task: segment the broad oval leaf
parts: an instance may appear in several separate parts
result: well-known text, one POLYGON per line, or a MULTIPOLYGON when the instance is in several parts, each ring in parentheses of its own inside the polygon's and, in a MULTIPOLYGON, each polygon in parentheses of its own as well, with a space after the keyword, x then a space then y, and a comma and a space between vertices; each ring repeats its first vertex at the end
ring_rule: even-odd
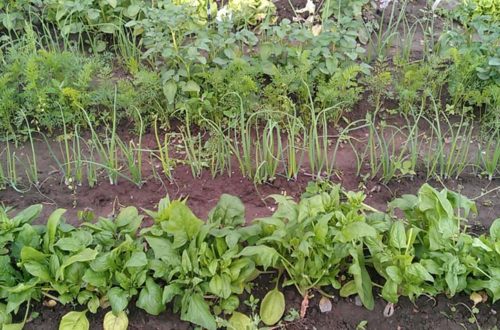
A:
POLYGON ((127 314, 123 311, 120 312, 115 315, 112 311, 109 311, 105 316, 104 318, 103 325, 104 330, 126 330, 128 327, 128 319, 127 314))
POLYGON ((242 313, 238 312, 234 312, 232 316, 229 320, 230 330, 247 330, 252 329, 253 324, 251 319, 246 315, 242 313))
POLYGON ((274 289, 268 292, 262 301, 260 308, 260 316, 263 323, 269 326, 276 324, 282 317, 285 311, 285 298, 282 292, 276 289, 274 289))
POLYGON ((89 322, 86 316, 86 311, 79 312, 73 311, 72 311, 63 316, 60 323, 59 328, 59 330, 88 330, 89 328, 89 322))
POLYGON ((402 249, 406 248, 406 241, 407 241, 404 223, 400 221, 397 221, 392 224, 390 231, 389 238, 390 236, 390 245, 395 248, 402 249))

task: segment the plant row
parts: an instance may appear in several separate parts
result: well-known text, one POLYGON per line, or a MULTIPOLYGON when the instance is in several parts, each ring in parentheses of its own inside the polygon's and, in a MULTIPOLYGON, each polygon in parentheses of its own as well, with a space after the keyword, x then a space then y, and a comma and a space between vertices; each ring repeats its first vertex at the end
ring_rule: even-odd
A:
MULTIPOLYGON (((464 114, 481 119, 484 128, 498 131, 500 62, 500 26, 493 13, 476 14, 476 7, 462 6, 440 17, 446 29, 440 34, 433 29, 437 21, 435 11, 428 11, 418 22, 411 23, 405 12, 407 2, 392 5, 385 10, 379 22, 362 20, 362 14, 369 12, 364 0, 338 2, 330 1, 311 15, 314 20, 303 23, 285 20, 277 24, 268 18, 254 26, 238 24, 231 18, 199 23, 192 7, 163 1, 139 5, 132 1, 92 1, 84 4, 50 1, 40 7, 45 16, 27 21, 25 25, 7 24, 10 32, 2 37, 3 44, 0 48, 0 61, 4 64, 0 70, 0 130, 5 134, 26 134, 28 120, 31 128, 49 132, 60 130, 65 123, 73 130, 74 125, 88 126, 82 110, 87 111, 94 125, 109 123, 113 109, 117 108, 117 118, 135 123, 135 128, 140 129, 139 112, 144 120, 144 127, 151 127, 156 117, 164 127, 174 118, 189 119, 191 124, 204 125, 207 118, 223 126, 236 125, 242 103, 247 117, 262 110, 273 111, 284 121, 288 115, 300 116, 306 123, 311 121, 311 102, 317 112, 330 108, 328 121, 335 123, 355 107, 365 91, 369 92, 371 107, 377 110, 384 108, 387 101, 396 101, 399 105, 391 111, 406 113, 429 102, 429 96, 438 101, 448 95, 444 112, 448 114, 464 114), (109 52, 96 52, 100 39, 96 29, 107 29, 109 22, 92 23, 92 19, 79 17, 91 14, 106 20, 116 16, 120 22, 109 38, 109 52), (416 32, 423 30, 423 53, 415 62, 412 47, 416 32), (77 24, 86 32, 66 27, 77 24), (88 42, 92 56, 85 56, 82 52, 88 52, 88 42), (54 16, 61 25, 50 21, 54 16), (394 65, 389 67, 390 56, 394 65)), ((18 12, 37 13, 31 1, 20 1, 3 8, 3 25, 18 12)))
POLYGON ((74 192, 84 185, 92 188, 105 177, 113 186, 121 181, 129 181, 140 187, 147 181, 163 182, 176 180, 175 168, 180 165, 187 165, 195 179, 208 170, 213 177, 220 175, 234 175, 235 171, 257 184, 273 181, 280 176, 292 181, 305 172, 316 178, 330 178, 346 166, 339 159, 349 158, 357 175, 364 179, 376 179, 386 183, 392 180, 419 176, 444 180, 472 174, 492 180, 498 177, 500 170, 500 145, 498 132, 484 138, 476 137, 477 127, 466 116, 450 117, 441 114, 442 109, 435 101, 432 106, 434 117, 423 105, 418 111, 400 116, 398 122, 389 122, 377 113, 370 114, 343 127, 332 128, 328 123, 328 108, 316 114, 311 104, 311 122, 306 124, 299 116, 289 115, 283 120, 273 111, 262 111, 247 118, 245 108, 241 107, 237 125, 225 128, 206 118, 202 118, 207 129, 197 130, 188 125, 178 127, 176 131, 168 133, 162 132, 156 120, 152 132, 144 136, 142 116, 137 114, 140 124, 138 135, 127 141, 117 128, 116 109, 112 113, 112 125, 98 131, 87 112, 82 110, 91 133, 87 134, 77 124, 72 130, 64 123, 62 133, 53 142, 44 134, 28 130, 28 143, 19 149, 19 141, 12 143, 7 140, 0 154, 0 189, 10 187, 19 192, 41 187, 48 177, 54 177, 74 192), (46 148, 55 171, 40 175, 40 147, 46 148))
POLYGON ((114 218, 95 218, 88 211, 80 212, 81 225, 76 227, 65 222, 63 209, 54 210, 44 225, 32 225, 42 209, 41 205, 34 205, 12 216, 7 208, 0 213, 1 246, 0 263, 0 312, 3 329, 21 329, 29 316, 30 305, 35 301, 45 301, 46 305, 68 304, 81 305, 83 310, 64 315, 59 329, 89 329, 86 313, 95 313, 101 308, 111 308, 104 321, 104 329, 125 329, 128 323, 127 308, 132 301, 140 308, 153 315, 159 315, 168 308, 179 314, 181 319, 207 329, 222 327, 237 329, 254 329, 261 323, 273 325, 279 322, 285 311, 285 300, 280 288, 293 285, 304 298, 315 291, 327 297, 336 288, 343 297, 357 295, 368 310, 374 308, 374 296, 379 295, 389 303, 396 304, 402 296, 413 300, 422 295, 434 296, 443 293, 451 297, 461 292, 474 293, 486 292, 493 302, 500 300, 500 219, 493 222, 488 235, 475 236, 469 232, 466 219, 470 212, 476 212, 474 203, 462 195, 446 190, 438 191, 425 183, 416 195, 405 195, 389 203, 388 213, 380 212, 365 204, 363 193, 344 192, 340 186, 323 183, 311 183, 298 203, 283 195, 272 195, 278 206, 272 216, 256 219, 246 226, 244 206, 238 198, 224 194, 204 222, 196 217, 182 200, 161 199, 156 211, 144 211, 154 221, 151 226, 143 227, 144 216, 134 207, 123 208, 114 218), (245 291, 250 292, 254 281, 263 272, 273 274, 274 287, 263 299, 258 312, 249 316, 239 312, 240 298, 245 291), (11 325, 12 315, 24 310, 24 322, 11 325), (402 210, 403 218, 395 216, 395 210, 402 210), (374 293, 373 285, 382 288, 374 293))

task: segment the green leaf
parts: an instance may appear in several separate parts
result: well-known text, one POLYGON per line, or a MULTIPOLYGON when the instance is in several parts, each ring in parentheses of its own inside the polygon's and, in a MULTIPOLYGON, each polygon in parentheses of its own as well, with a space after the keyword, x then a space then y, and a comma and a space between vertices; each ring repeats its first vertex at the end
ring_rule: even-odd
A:
POLYGON ((277 251, 273 248, 263 245, 256 246, 247 246, 240 252, 238 256, 244 256, 253 257, 257 265, 264 267, 264 269, 276 265, 279 255, 277 251))
POLYGON ((23 330, 25 323, 23 322, 21 323, 17 323, 3 324, 2 329, 3 330, 23 330))
POLYGON ((402 198, 396 198, 387 205, 391 208, 398 208, 403 211, 411 210, 415 208, 418 202, 418 197, 414 195, 410 195, 406 194, 401 197, 402 198))
POLYGON ((148 277, 146 281, 146 285, 141 291, 138 299, 136 304, 139 308, 143 309, 148 313, 152 315, 158 315, 165 310, 165 306, 162 301, 162 289, 152 278, 148 277))
POLYGON ((6 305, 1 303, 0 304, 0 326, 5 325, 3 324, 8 324, 12 322, 12 319, 11 314, 6 312, 6 305))
POLYGON ((102 287, 106 287, 108 283, 107 282, 108 278, 107 277, 107 272, 97 272, 92 269, 93 268, 88 268, 85 272, 82 278, 83 281, 89 284, 98 288, 102 287))
POLYGON ((117 4, 117 0, 107 0, 108 4, 113 8, 116 8, 117 4))
POLYGON ((41 264, 37 262, 32 262, 28 261, 30 262, 23 263, 23 265, 27 272, 34 276, 39 278, 41 281, 45 282, 49 282, 51 279, 50 273, 48 267, 45 265, 41 264))
POLYGON ((356 282, 355 284, 354 280, 353 280, 346 282, 341 288, 339 293, 341 297, 348 297, 357 293, 356 282))
POLYGON ((104 330, 127 330, 128 328, 128 318, 126 313, 122 311, 115 314, 116 313, 109 311, 111 312, 106 313, 105 318, 104 316, 103 326, 104 330))
POLYGON ((186 82, 186 84, 182 87, 183 92, 190 92, 199 93, 200 91, 200 87, 195 81, 191 80, 190 80, 186 82))
POLYGON ((133 252, 130 258, 125 265, 125 267, 129 268, 130 267, 143 267, 147 265, 148 261, 145 253, 141 251, 135 251, 137 252, 133 252))
POLYGON ((347 224, 342 230, 339 239, 342 243, 345 243, 365 237, 376 237, 377 233, 375 229, 371 226, 364 222, 357 221, 347 224))
POLYGON ((226 194, 223 194, 220 199, 216 206, 210 212, 208 216, 208 222, 226 225, 236 226, 244 224, 245 220, 245 208, 241 200, 237 197, 226 194))
POLYGON ((398 284, 391 280, 387 280, 384 285, 382 291, 382 297, 389 302, 393 303, 397 303, 399 297, 398 292, 398 284))
POLYGON ((203 222, 195 216, 189 208, 185 204, 178 201, 173 201, 170 206, 170 219, 166 223, 165 230, 174 237, 174 241, 173 248, 177 248, 184 245, 198 234, 203 222))
POLYGON ((152 249, 154 253, 155 259, 161 259, 165 261, 168 261, 173 264, 173 260, 178 260, 179 256, 176 250, 172 247, 172 243, 168 239, 150 236, 145 236, 146 241, 152 249))
POLYGON ((112 309, 114 313, 118 313, 123 311, 128 306, 129 300, 128 295, 126 291, 118 287, 113 287, 108 291, 107 296, 112 309))
POLYGON ((131 5, 127 7, 126 14, 126 16, 130 18, 134 18, 139 12, 141 8, 138 4, 131 4, 131 5))
POLYGON ((402 221, 395 221, 392 225, 390 230, 389 237, 389 242, 390 246, 400 249, 402 249, 406 248, 406 240, 407 240, 406 236, 405 227, 402 221))
POLYGON ((395 266, 389 266, 386 268, 386 272, 391 281, 397 284, 400 284, 402 281, 403 280, 401 272, 399 268, 395 266))
POLYGON ((45 262, 46 260, 49 256, 48 254, 45 254, 31 247, 27 246, 26 246, 22 248, 21 253, 21 260, 22 262, 35 261, 41 263, 45 262))
POLYGON ((369 310, 373 310, 374 306, 374 301, 372 289, 372 284, 371 279, 366 269, 364 261, 364 257, 361 244, 357 249, 351 249, 350 253, 353 259, 352 264, 349 268, 349 273, 353 275, 356 288, 358 294, 364 306, 369 310))
POLYGON ((165 303, 169 303, 175 296, 181 295, 183 294, 183 290, 180 284, 176 283, 172 283, 164 287, 164 289, 162 297, 162 301, 165 305, 165 303))
POLYGON ((163 92, 169 104, 173 104, 175 100, 175 97, 177 93, 177 84, 174 80, 170 80, 163 84, 163 92))
POLYGON ((15 216, 12 219, 13 222, 18 222, 18 220, 20 224, 29 223, 31 223, 34 219, 38 217, 44 207, 40 204, 36 204, 36 205, 29 206, 29 207, 21 211, 15 216))
POLYGON ((59 328, 59 330, 88 330, 89 328, 89 322, 86 316, 86 311, 80 312, 72 311, 63 316, 60 323, 59 328))
POLYGON ((47 227, 46 232, 44 238, 44 251, 47 252, 54 252, 54 250, 53 246, 55 242, 55 238, 57 230, 58 227, 61 220, 62 215, 67 211, 63 209, 57 209, 50 215, 47 221, 47 227))
POLYGON ((115 220, 115 223, 119 230, 124 233, 128 233, 132 235, 135 235, 142 221, 143 217, 138 214, 137 208, 133 207, 127 207, 122 209, 115 220))
POLYGON ((280 321, 285 311, 285 298, 282 292, 281 292, 276 288, 267 293, 262 301, 259 312, 261 319, 263 323, 269 326, 273 325, 280 321))
POLYGON ((86 248, 77 254, 70 257, 65 260, 58 271, 56 277, 59 279, 63 280, 64 278, 64 270, 69 266, 77 262, 85 262, 89 261, 94 260, 98 253, 98 252, 92 249, 88 248, 86 248))
POLYGON ((231 280, 228 276, 224 274, 222 275, 217 274, 212 277, 212 278, 209 283, 209 288, 212 293, 220 297, 225 299, 229 297, 231 294, 231 280))
POLYGON ((204 299, 200 294, 195 293, 190 295, 188 294, 184 296, 182 305, 181 320, 187 321, 200 326, 209 330, 214 330, 217 328, 215 319, 213 315, 211 314, 209 306, 204 299))
POLYGON ((234 312, 230 319, 229 320, 229 324, 230 326, 228 330, 249 330, 253 329, 253 323, 251 319, 246 315, 242 313, 238 312, 234 312))
POLYGON ((79 230, 72 232, 71 237, 67 237, 59 239, 55 244, 58 248, 64 251, 76 252, 89 245, 92 241, 92 234, 86 231, 79 230))
POLYGON ((421 282, 425 281, 434 282, 434 278, 433 277, 422 264, 418 263, 413 263, 406 268, 405 273, 410 276, 415 280, 421 281, 421 282))
POLYGON ((491 238, 494 240, 492 241, 500 241, 500 218, 494 221, 490 227, 490 230, 489 230, 491 238))
POLYGON ((488 61, 488 65, 493 66, 500 66, 500 58, 496 57, 490 57, 488 61))

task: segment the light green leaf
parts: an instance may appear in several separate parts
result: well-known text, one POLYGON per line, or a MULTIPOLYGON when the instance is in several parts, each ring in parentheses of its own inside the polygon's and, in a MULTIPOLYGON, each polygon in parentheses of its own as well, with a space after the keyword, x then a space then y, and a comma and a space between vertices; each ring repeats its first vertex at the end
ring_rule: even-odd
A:
POLYGON ((110 311, 104 316, 103 326, 104 330, 127 330, 128 328, 128 318, 126 313, 122 311, 118 313, 115 314, 114 312, 110 311))
POLYGON ((425 281, 434 282, 434 278, 433 277, 422 264, 418 263, 413 263, 406 268, 405 273, 410 276, 415 280, 421 282, 425 281))
POLYGON ((29 261, 25 263, 23 263, 23 265, 27 272, 34 276, 39 278, 41 281, 48 282, 52 279, 51 278, 49 270, 47 266, 33 261, 29 261))
POLYGON ((24 246, 21 251, 21 260, 22 262, 35 261, 41 263, 45 262, 47 258, 49 255, 41 252, 33 248, 28 246, 24 246))
POLYGON ((222 275, 217 274, 212 277, 212 278, 209 283, 209 288, 212 293, 222 298, 227 299, 231 294, 231 280, 228 276, 224 274, 222 275))
POLYGON ((4 325, 5 324, 9 324, 13 321, 12 320, 11 314, 6 312, 6 305, 2 303, 0 303, 0 326, 4 325))
POLYGON ((113 8, 116 8, 117 4, 117 0, 107 0, 109 5, 113 8))
POLYGON ((259 313, 263 323, 269 326, 276 324, 282 317, 285 311, 285 298, 282 292, 281 292, 275 288, 267 293, 263 300, 261 304, 259 313))
POLYGON ((80 312, 72 311, 63 316, 60 323, 59 328, 59 330, 88 330, 89 328, 89 322, 86 316, 86 311, 80 312))
POLYGON ((382 297, 389 302, 393 303, 397 303, 399 296, 397 290, 398 292, 398 284, 391 280, 387 280, 384 285, 382 291, 382 297))
POLYGON ((246 315, 242 313, 238 312, 234 312, 230 319, 229 320, 229 324, 230 326, 228 330, 252 330, 253 328, 253 323, 251 319, 246 315))
POLYGON ((389 266, 386 268, 386 272, 390 279, 392 281, 397 284, 400 284, 402 281, 403 280, 401 272, 399 268, 395 266, 389 266))

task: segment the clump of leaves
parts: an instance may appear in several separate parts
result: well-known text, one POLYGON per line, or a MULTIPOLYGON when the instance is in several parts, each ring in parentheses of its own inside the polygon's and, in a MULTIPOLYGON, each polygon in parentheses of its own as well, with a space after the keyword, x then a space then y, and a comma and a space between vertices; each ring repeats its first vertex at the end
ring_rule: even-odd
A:
POLYGON ((297 203, 287 196, 273 195, 279 207, 272 216, 254 221, 260 228, 262 238, 257 243, 263 246, 247 247, 242 252, 254 256, 256 262, 266 268, 271 266, 285 273, 284 285, 294 285, 305 298, 310 290, 317 290, 322 292, 321 287, 330 286, 341 290, 341 295, 359 294, 365 306, 371 310, 374 305, 371 280, 365 265, 365 258, 363 251, 366 239, 379 236, 379 231, 366 216, 362 193, 344 192, 336 185, 314 194, 314 188, 309 188, 309 195, 297 203), (340 271, 347 270, 353 279, 342 284, 338 279, 340 271))
MULTIPOLYGON (((151 248, 151 252, 154 256, 150 262, 150 268, 153 272, 153 277, 166 283, 165 288, 158 293, 160 298, 154 301, 156 305, 162 306, 172 301, 175 313, 180 311, 182 320, 188 321, 208 329, 216 329, 216 321, 214 316, 223 312, 231 314, 239 305, 238 295, 242 293, 247 283, 257 275, 255 264, 252 259, 242 254, 242 244, 252 233, 252 227, 243 227, 244 219, 244 207, 239 199, 225 194, 211 212, 206 223, 197 218, 183 202, 164 199, 160 202, 158 212, 148 212, 156 223, 142 232, 151 248)), ((152 289, 157 290, 157 284, 151 284, 152 289)))

